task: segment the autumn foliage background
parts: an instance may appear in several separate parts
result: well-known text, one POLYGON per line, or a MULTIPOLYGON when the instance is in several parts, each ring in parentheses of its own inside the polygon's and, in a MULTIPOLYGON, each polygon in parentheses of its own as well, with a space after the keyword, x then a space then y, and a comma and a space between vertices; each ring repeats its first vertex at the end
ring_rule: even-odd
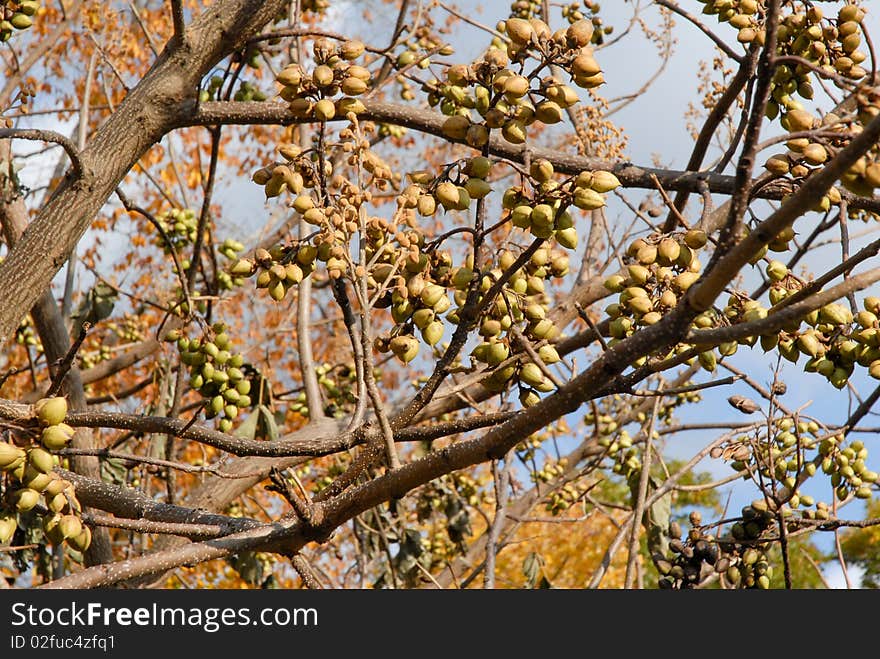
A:
POLYGON ((880 122, 871 3, 735 0, 580 3, 294 2, 116 2, 3 0, 0 166, 0 286, 0 440, 0 570, 8 587, 327 588, 826 587, 828 571, 840 570, 846 584, 877 584, 876 428, 871 427, 880 368, 875 227, 880 209, 880 122), (674 119, 694 139, 675 154, 656 153, 650 93, 687 96, 687 111, 674 119), (663 74, 698 40, 704 44, 696 77, 683 83, 663 74), (65 396, 64 425, 39 416, 39 401, 65 396), (47 426, 70 432, 56 448, 45 440, 47 426), (36 467, 42 448, 58 457, 46 470, 36 467), (641 57, 623 73, 628 51, 641 57))

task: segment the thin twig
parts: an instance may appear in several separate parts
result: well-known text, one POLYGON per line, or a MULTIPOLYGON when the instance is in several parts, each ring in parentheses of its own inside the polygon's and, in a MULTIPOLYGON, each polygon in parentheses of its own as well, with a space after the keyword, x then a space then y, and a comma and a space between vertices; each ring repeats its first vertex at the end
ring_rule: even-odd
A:
POLYGON ((640 530, 645 510, 645 504, 650 476, 651 457, 654 428, 661 398, 657 397, 654 402, 651 416, 645 431, 646 439, 643 449, 642 462, 637 497, 633 512, 633 518, 624 586, 625 589, 631 589, 636 575, 635 569, 639 554, 639 546, 640 530))
POLYGON ((88 322, 84 322, 81 326, 79 333, 75 341, 71 345, 67 352, 59 363, 52 377, 51 384, 45 396, 50 397, 56 396, 61 389, 65 378, 72 366, 76 355, 86 337, 92 325, 88 322))
POLYGON ((75 178, 81 178, 84 173, 84 165, 80 157, 79 151, 76 146, 70 138, 55 131, 39 129, 0 128, 0 139, 12 138, 13 139, 21 139, 54 143, 62 147, 70 159, 75 178))

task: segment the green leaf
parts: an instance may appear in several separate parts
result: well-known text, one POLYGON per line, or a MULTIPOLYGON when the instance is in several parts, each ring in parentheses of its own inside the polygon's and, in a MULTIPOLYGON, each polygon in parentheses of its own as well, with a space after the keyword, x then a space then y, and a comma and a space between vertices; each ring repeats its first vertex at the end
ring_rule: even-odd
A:
POLYGON ((257 408, 260 416, 260 430, 259 435, 264 438, 270 441, 274 441, 278 439, 279 435, 278 427, 274 416, 270 409, 262 404, 257 408))
POLYGON ((101 461, 100 466, 100 474, 103 481, 117 485, 124 485, 126 481, 126 477, 127 471, 124 460, 117 458, 108 458, 101 461))
POLYGON ((538 582, 538 577, 543 573, 544 560, 541 555, 533 551, 526 556, 523 562, 522 572, 526 579, 526 588, 533 589, 538 582))
POLYGON ((242 438, 253 440, 255 439, 260 419, 260 410, 253 411, 247 417, 239 426, 235 431, 235 435, 242 438))
POLYGON ((93 325, 111 315, 116 301, 119 295, 115 290, 105 283, 100 281, 95 284, 82 301, 72 317, 75 321, 74 325, 75 329, 87 322, 93 325))

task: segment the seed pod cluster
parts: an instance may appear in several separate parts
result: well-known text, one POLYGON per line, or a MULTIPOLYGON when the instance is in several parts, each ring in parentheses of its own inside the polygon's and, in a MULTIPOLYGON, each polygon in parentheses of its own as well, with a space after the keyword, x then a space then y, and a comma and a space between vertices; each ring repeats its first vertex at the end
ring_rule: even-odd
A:
POLYGON ((539 76, 549 65, 556 65, 567 71, 576 85, 585 88, 594 88, 604 83, 601 69, 594 58, 591 43, 593 28, 591 21, 581 20, 555 33, 539 18, 524 19, 513 17, 499 24, 499 30, 507 34, 509 41, 504 43, 496 39, 481 59, 470 64, 458 64, 447 68, 445 81, 434 79, 425 84, 429 105, 436 106, 448 117, 442 128, 444 135, 451 140, 464 142, 478 149, 487 144, 491 130, 500 128, 503 138, 514 145, 526 142, 528 127, 535 123, 554 124, 563 120, 565 110, 580 101, 577 91, 553 75, 539 76), (526 61, 536 49, 541 52, 540 66, 526 74, 526 61))
MULTIPOLYGON (((844 500, 851 496, 869 498, 872 492, 871 487, 880 482, 880 475, 867 467, 868 450, 862 440, 855 440, 846 445, 843 434, 827 434, 815 421, 784 417, 775 420, 769 438, 762 430, 753 437, 742 436, 723 447, 717 447, 712 456, 731 460, 730 465, 736 471, 758 473, 765 483, 775 483, 775 489, 767 489, 767 500, 773 512, 781 506, 786 515, 799 508, 804 519, 828 519, 827 503, 815 502, 814 498, 801 490, 803 483, 820 471, 829 476, 838 498, 844 500)), ((751 505, 756 508, 767 510, 763 499, 751 505)))
POLYGON ((571 24, 575 24, 587 19, 593 28, 592 34, 590 38, 590 43, 601 46, 604 42, 604 37, 613 33, 613 26, 605 25, 602 18, 599 14, 600 8, 600 3, 589 0, 583 0, 580 6, 576 1, 562 7, 562 16, 571 24))
MULTIPOLYGON (((661 320, 664 314, 677 305, 680 297, 697 281, 702 265, 697 255, 707 242, 706 234, 696 228, 683 233, 656 234, 636 239, 626 250, 625 269, 607 278, 604 286, 610 291, 619 294, 617 301, 604 309, 610 318, 609 331, 613 343, 624 339, 642 327, 654 324, 661 320)), ((708 314, 695 320, 696 327, 704 327, 715 322, 708 314)))
MULTIPOLYGON (((565 276, 569 269, 568 255, 543 247, 536 250, 522 267, 514 271, 493 302, 479 321, 479 331, 482 341, 470 353, 475 365, 486 365, 495 369, 483 385, 495 391, 500 391, 510 383, 518 383, 520 390, 520 401, 526 408, 540 401, 538 394, 552 391, 555 387, 540 366, 524 356, 517 360, 508 360, 517 346, 513 330, 514 326, 532 346, 545 367, 559 362, 561 358, 552 344, 559 336, 560 330, 549 317, 548 299, 545 294, 545 281, 565 276)), ((468 286, 474 274, 469 261, 452 271, 453 296, 458 308, 449 315, 451 322, 457 322, 466 300, 468 286)), ((497 266, 483 275, 479 283, 480 300, 516 261, 516 255, 507 249, 498 253, 497 266)))
MULTIPOLYGON (((174 208, 160 214, 156 217, 157 223, 164 233, 167 239, 157 232, 153 242, 162 249, 168 255, 173 251, 181 252, 181 250, 193 244, 196 239, 198 228, 198 217, 196 211, 189 209, 174 208)), ((184 269, 188 269, 188 263, 183 263, 184 269)))
POLYGON ((364 111, 364 106, 356 97, 368 91, 371 81, 371 73, 366 67, 353 63, 363 55, 365 49, 361 42, 352 40, 338 43, 322 38, 314 42, 313 50, 315 67, 307 73, 298 63, 288 64, 275 78, 282 86, 280 93, 281 98, 289 103, 290 112, 297 117, 313 119, 320 122, 330 121, 338 116, 343 117, 350 112, 357 114, 364 111), (332 100, 341 93, 342 97, 332 100))
POLYGON ((714 574, 720 575, 725 586, 740 589, 769 589, 774 570, 766 553, 767 542, 760 541, 765 531, 773 532, 777 527, 775 515, 761 499, 743 508, 741 520, 733 524, 729 536, 716 537, 701 528, 701 515, 696 510, 690 514, 691 527, 683 541, 681 526, 676 522, 671 523, 669 529, 669 554, 655 552, 651 557, 660 575, 658 586, 662 589, 693 589, 714 574))
POLYGON ((391 351, 403 364, 409 363, 418 355, 420 344, 416 334, 430 347, 437 345, 444 336, 445 326, 441 318, 452 307, 445 284, 452 261, 448 252, 427 249, 425 235, 416 227, 389 236, 387 221, 382 218, 373 218, 367 232, 370 240, 367 256, 374 265, 368 273, 368 284, 371 294, 379 297, 379 306, 389 306, 394 325, 388 335, 377 338, 376 347, 381 352, 391 351))
POLYGON ((869 453, 862 440, 854 440, 847 446, 843 446, 843 437, 839 435, 834 435, 823 440, 819 443, 818 451, 821 458, 820 467, 824 473, 830 475, 831 485, 835 487, 835 495, 842 501, 852 496, 861 499, 869 499, 872 495, 872 486, 876 487, 880 482, 880 476, 865 465, 869 453))
MULTIPOLYGON (((869 296, 863 300, 863 309, 854 316, 848 305, 840 303, 830 303, 808 314, 800 321, 796 321, 779 332, 774 339, 762 337, 762 346, 766 349, 772 349, 774 341, 778 344, 779 353, 788 360, 796 363, 802 355, 807 357, 803 371, 817 373, 825 377, 836 388, 844 388, 857 365, 866 368, 872 377, 880 378, 880 333, 877 318, 880 313, 880 298, 869 296)), ((782 296, 771 287, 771 301, 785 297, 790 291, 782 296)))
POLYGON ((59 476, 55 471, 57 458, 52 452, 65 448, 73 436, 75 430, 64 422, 68 409, 64 397, 52 397, 38 400, 34 407, 34 415, 39 425, 39 444, 33 443, 23 446, 0 441, 0 471, 6 474, 6 499, 0 506, 0 545, 9 544, 16 530, 22 523, 21 514, 28 513, 41 503, 47 509, 42 518, 43 529, 48 539, 55 544, 65 542, 76 551, 84 551, 90 545, 91 533, 80 519, 82 508, 75 495, 73 484, 59 476))
POLYGON ((34 17, 40 7, 40 3, 35 0, 3 0, 0 4, 0 42, 5 42, 9 40, 16 30, 21 31, 33 26, 34 17))
POLYGON ((531 193, 520 187, 509 188, 502 199, 502 206, 509 212, 508 216, 514 226, 528 231, 535 237, 555 241, 565 249, 576 249, 578 242, 578 235, 573 218, 567 209, 573 206, 586 212, 605 206, 605 194, 621 185, 615 174, 604 171, 585 171, 560 183, 556 179, 552 163, 545 159, 537 159, 530 166, 531 193))
POLYGON ((29 315, 26 315, 21 321, 16 329, 15 336, 16 343, 23 346, 33 347, 38 353, 43 352, 42 344, 33 326, 29 315))
MULTIPOLYGON (((850 191, 858 195, 872 197, 876 189, 880 188, 880 146, 875 146, 871 151, 857 160, 841 177, 841 184, 850 191)), ((880 113, 880 90, 868 88, 859 90, 854 94, 857 105, 854 130, 865 125, 880 113)), ((850 211, 852 215, 866 220, 870 217, 879 218, 876 213, 850 211)))
POLYGON ((449 211, 468 211, 473 201, 487 196, 493 190, 487 180, 491 172, 492 163, 488 158, 481 156, 460 160, 446 167, 442 175, 435 177, 426 170, 418 170, 407 174, 411 184, 403 190, 397 200, 399 208, 411 210, 426 218, 435 215, 439 208, 449 211))
MULTIPOLYGON (((341 418, 350 412, 352 405, 356 402, 355 391, 357 377, 354 363, 335 367, 327 362, 316 366, 315 371, 318 383, 321 388, 322 398, 325 402, 323 411, 329 416, 335 418, 341 418)), ((290 405, 289 410, 308 419, 310 413, 305 392, 300 392, 290 405)), ((377 379, 381 375, 377 370, 376 375, 377 379)))
POLYGON ((252 385, 242 368, 244 364, 244 356, 230 351, 231 343, 225 324, 216 322, 210 329, 209 335, 189 339, 179 330, 172 330, 166 334, 166 341, 175 343, 179 351, 181 362, 189 367, 189 385, 207 400, 205 410, 206 418, 220 417, 218 427, 223 433, 231 430, 233 421, 238 415, 239 411, 252 405, 250 394, 252 385))

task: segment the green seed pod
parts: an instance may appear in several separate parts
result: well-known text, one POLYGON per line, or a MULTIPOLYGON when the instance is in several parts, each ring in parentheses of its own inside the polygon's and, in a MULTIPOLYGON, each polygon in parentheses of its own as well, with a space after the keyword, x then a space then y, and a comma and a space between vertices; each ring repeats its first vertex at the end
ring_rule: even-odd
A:
POLYGON ((61 423, 49 426, 42 431, 41 436, 41 442, 44 447, 49 450, 59 450, 66 447, 68 443, 74 434, 74 429, 66 424, 61 423))
POLYGON ((419 342, 415 337, 407 335, 400 335, 391 339, 390 346, 393 353, 405 364, 410 362, 417 356, 419 348, 419 342))
POLYGON ((576 188, 572 202, 577 208, 584 210, 596 210, 605 206, 605 199, 601 194, 592 189, 576 188))
POLYGON ((25 451, 9 443, 0 441, 0 470, 9 470, 13 469, 25 461, 26 455, 25 451))
POLYGON ((0 545, 5 545, 10 543, 17 528, 17 524, 16 517, 8 512, 0 512, 0 545))
POLYGON ((562 360, 556 349, 550 345, 544 345, 539 348, 537 352, 541 360, 548 365, 556 363, 562 360))
POLYGON ((493 342, 488 344, 488 346, 485 352, 485 361, 491 366, 496 366, 507 359, 509 356, 509 348, 506 343, 498 342, 493 342))
POLYGON ((543 385, 545 377, 539 366, 531 362, 529 362, 522 365, 519 374, 519 379, 526 384, 535 387, 543 385))
POLYGON ((422 337, 428 345, 433 346, 437 344, 442 339, 444 331, 443 323, 439 321, 433 321, 422 330, 422 337))
POLYGON ((523 144, 526 139, 526 135, 525 124, 519 120, 512 120, 505 123, 502 128, 502 135, 504 139, 513 144, 523 144))
POLYGON ((450 182, 443 182, 436 188, 435 197, 446 210, 450 210, 456 208, 459 202, 460 197, 458 187, 450 182))
POLYGON ((592 180, 590 186, 591 189, 598 193, 604 193, 612 191, 621 185, 619 180, 615 175, 610 172, 601 170, 596 170, 592 172, 592 180))
POLYGON ((657 256, 660 263, 666 265, 670 265, 676 262, 681 252, 681 247, 678 241, 672 238, 667 237, 667 238, 662 239, 657 249, 657 256))
POLYGON ((702 367, 709 372, 714 372, 717 365, 717 358, 712 350, 699 353, 698 359, 702 367))
POLYGON ((34 411, 39 421, 44 425, 51 426, 59 424, 64 421, 68 411, 68 407, 66 399, 62 397, 42 398, 34 404, 34 411))
POLYGON ((788 267, 783 263, 773 259, 766 267, 766 274, 771 281, 777 282, 783 280, 788 274, 788 267))
POLYGON ((75 515, 69 514, 62 516, 58 523, 61 536, 65 539, 77 536, 82 532, 82 524, 80 519, 75 515))
POLYGON ((573 227, 556 230, 555 237, 559 245, 568 249, 575 249, 578 244, 578 237, 577 230, 573 227))
POLYGON ((68 545, 73 549, 80 552, 85 552, 91 544, 92 536, 90 529, 87 526, 83 525, 79 535, 68 537, 67 540, 68 545))
POLYGON ((28 466, 40 472, 45 473, 51 472, 55 465, 53 455, 46 450, 39 448, 32 448, 27 451, 27 460, 28 466))
POLYGON ((18 512, 26 512, 36 506, 40 498, 40 493, 35 490, 28 488, 25 488, 14 491, 12 495, 12 500, 18 512))
POLYGON ((9 20, 13 27, 20 30, 27 29, 33 25, 33 21, 31 17, 23 13, 15 12, 9 20))

